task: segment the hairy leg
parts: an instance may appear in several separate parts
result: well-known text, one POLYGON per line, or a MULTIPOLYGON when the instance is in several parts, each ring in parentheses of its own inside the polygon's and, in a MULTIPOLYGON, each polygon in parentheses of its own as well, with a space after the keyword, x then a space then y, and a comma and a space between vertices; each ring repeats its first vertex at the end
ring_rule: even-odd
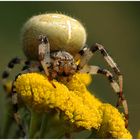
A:
POLYGON ((114 91, 119 97, 119 101, 120 99, 123 106, 126 120, 126 128, 128 125, 128 109, 127 102, 122 94, 122 96, 120 96, 120 94, 121 90, 120 92, 120 86, 119 86, 111 72, 105 69, 101 69, 100 67, 96 66, 87 66, 87 65, 82 69, 78 71, 81 73, 88 73, 94 75, 99 74, 103 75, 107 78, 110 83, 110 84, 114 91))
POLYGON ((116 107, 117 105, 117 107, 121 105, 121 103, 124 104, 121 101, 123 100, 120 98, 123 98, 123 77, 117 65, 110 55, 109 54, 104 47, 104 46, 101 45, 97 43, 93 45, 90 48, 86 47, 85 47, 80 51, 79 52, 75 57, 76 61, 78 59, 80 59, 80 63, 78 64, 78 68, 79 70, 83 68, 88 62, 94 54, 95 52, 99 51, 104 58, 108 65, 112 68, 116 75, 117 75, 120 89, 119 96, 119 97, 116 107))

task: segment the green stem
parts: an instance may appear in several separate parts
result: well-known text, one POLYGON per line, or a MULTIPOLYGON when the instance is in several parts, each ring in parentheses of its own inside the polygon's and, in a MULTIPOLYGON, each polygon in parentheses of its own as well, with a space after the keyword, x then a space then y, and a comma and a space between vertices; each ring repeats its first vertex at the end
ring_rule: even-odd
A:
POLYGON ((44 133, 45 135, 46 128, 48 124, 49 117, 47 113, 45 114, 44 114, 41 125, 40 132, 40 136, 38 137, 43 138, 44 138, 44 133))
POLYGON ((48 111, 48 112, 44 114, 42 121, 40 132, 40 138, 62 138, 64 135, 63 129, 61 128, 63 128, 63 124, 61 122, 59 118, 58 112, 54 110, 52 110, 48 111))
POLYGON ((40 138, 45 138, 46 132, 49 133, 50 129, 53 128, 53 123, 57 123, 58 119, 57 121, 56 116, 57 112, 53 110, 51 110, 49 111, 43 115, 43 117, 40 130, 40 138))
POLYGON ((29 132, 29 138, 36 138, 39 132, 42 119, 42 114, 34 112, 35 111, 31 111, 31 118, 29 132))

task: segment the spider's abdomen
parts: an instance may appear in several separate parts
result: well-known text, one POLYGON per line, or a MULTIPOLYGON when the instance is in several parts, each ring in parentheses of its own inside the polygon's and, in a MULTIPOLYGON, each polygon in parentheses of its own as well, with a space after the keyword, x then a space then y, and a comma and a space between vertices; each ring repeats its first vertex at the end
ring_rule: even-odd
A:
POLYGON ((34 16, 27 21, 24 26, 22 32, 22 39, 23 49, 26 56, 30 59, 32 59, 37 60, 38 52, 38 47, 39 43, 38 38, 40 35, 44 35, 44 36, 48 37, 51 51, 62 50, 66 51, 74 55, 79 52, 80 49, 85 45, 86 39, 86 33, 85 29, 81 23, 77 20, 68 16, 62 14, 54 13, 46 13, 48 14, 43 14, 35 16, 34 16))
POLYGON ((72 75, 76 72, 77 68, 77 66, 72 55, 65 51, 55 51, 57 52, 52 52, 51 55, 51 66, 49 67, 49 71, 51 78, 55 78, 61 76, 68 76, 72 75))

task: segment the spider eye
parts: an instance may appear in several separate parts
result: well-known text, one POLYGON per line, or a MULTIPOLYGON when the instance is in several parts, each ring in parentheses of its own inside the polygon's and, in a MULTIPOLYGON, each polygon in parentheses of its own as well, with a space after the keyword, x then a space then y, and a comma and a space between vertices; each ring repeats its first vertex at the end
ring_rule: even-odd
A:
POLYGON ((39 35, 39 41, 46 44, 48 43, 48 38, 47 37, 43 35, 39 35))

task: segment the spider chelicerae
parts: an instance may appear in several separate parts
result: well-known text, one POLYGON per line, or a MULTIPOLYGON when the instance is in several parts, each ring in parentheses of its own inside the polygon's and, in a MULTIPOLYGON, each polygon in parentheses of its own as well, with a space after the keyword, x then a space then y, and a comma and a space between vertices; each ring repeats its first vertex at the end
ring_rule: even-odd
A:
MULTIPOLYGON (((109 80, 110 84, 114 91, 118 96, 118 101, 116 107, 120 106, 121 104, 123 105, 126 123, 126 128, 128 124, 128 111, 127 102, 124 97, 122 89, 123 87, 123 77, 117 65, 102 45, 98 44, 97 43, 90 47, 91 48, 85 47, 84 47, 74 56, 72 55, 68 52, 62 50, 54 51, 50 51, 50 45, 49 40, 46 36, 42 35, 40 35, 38 39, 39 43, 38 48, 38 61, 32 61, 30 60, 24 61, 24 65, 21 73, 19 74, 30 72, 44 72, 47 76, 51 83, 52 78, 53 79, 57 79, 58 81, 65 80, 67 81, 70 80, 71 76, 76 73, 88 73, 94 75, 99 74, 103 75, 109 80), (118 77, 117 81, 116 79, 110 71, 106 69, 103 69, 97 66, 87 65, 88 61, 90 60, 93 55, 93 54, 98 51, 102 54, 105 60, 112 69, 117 76, 118 77), (79 63, 76 62, 79 61, 79 63)), ((19 127, 23 132, 25 136, 25 133, 22 126, 18 112, 18 99, 17 95, 16 90, 13 83, 11 94, 12 93, 13 106, 14 110, 14 117, 19 126, 19 127)), ((7 68, 3 73, 2 75, 3 81, 4 84, 6 80, 9 76, 9 73, 11 69, 13 69, 16 64, 19 64, 23 62, 22 60, 18 58, 13 58, 8 64, 7 68)), ((15 81, 16 79, 19 76, 16 76, 15 81)))

